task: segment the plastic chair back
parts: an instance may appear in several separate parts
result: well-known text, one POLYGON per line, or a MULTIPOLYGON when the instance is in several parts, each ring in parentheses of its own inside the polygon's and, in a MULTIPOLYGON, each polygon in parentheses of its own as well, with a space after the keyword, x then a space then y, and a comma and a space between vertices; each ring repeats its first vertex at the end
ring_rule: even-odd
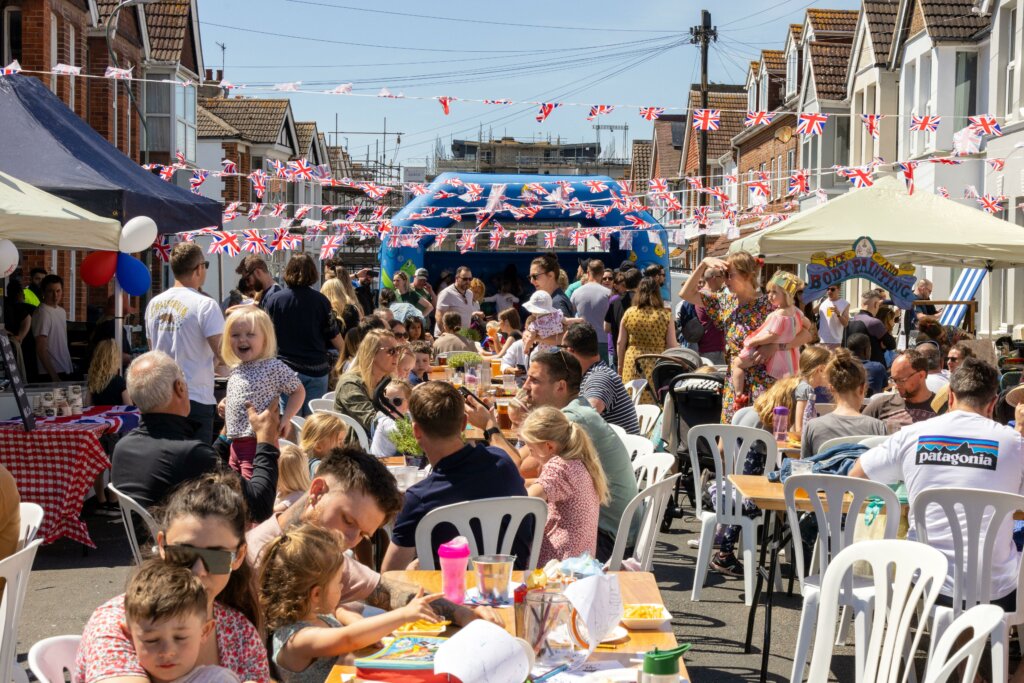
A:
POLYGON ((698 447, 700 440, 704 441, 712 454, 711 460, 714 464, 716 488, 715 510, 720 524, 740 524, 739 519, 743 518, 742 500, 728 479, 729 475, 742 473, 744 462, 750 449, 758 443, 764 444, 766 451, 766 463, 777 462, 778 450, 773 435, 761 429, 719 424, 693 426, 688 433, 688 447, 697 495, 695 497, 696 517, 700 517, 702 512, 701 479, 698 447))
POLYGON ((31 503, 21 502, 19 508, 20 522, 18 548, 20 550, 35 539, 44 517, 44 512, 41 506, 31 503))
POLYGON ((640 404, 635 406, 640 428, 640 433, 644 438, 649 437, 662 413, 660 406, 649 404, 640 404))
MULTIPOLYGON (((920 492, 912 502, 911 513, 914 520, 918 541, 928 544, 927 515, 930 507, 937 506, 945 515, 952 537, 954 556, 951 571, 953 582, 953 613, 957 616, 964 610, 979 604, 986 604, 991 600, 992 562, 995 545, 1009 541, 999 533, 1004 522, 1011 521, 1014 513, 1019 510, 1024 511, 1024 496, 995 491, 963 488, 936 488, 920 492)), ((1018 591, 1018 607, 1024 598, 1018 591)))
POLYGON ((107 488, 116 498, 120 508, 122 519, 126 532, 133 557, 136 564, 140 565, 143 560, 141 549, 136 533, 136 529, 132 515, 137 515, 141 518, 148 530, 152 539, 157 539, 158 525, 150 513, 129 496, 119 491, 114 485, 110 484, 107 488))
POLYGON ((332 401, 329 408, 322 408, 318 409, 312 406, 317 400, 311 401, 311 410, 315 413, 330 413, 337 416, 347 425, 349 429, 355 432, 359 445, 364 451, 369 452, 370 446, 370 441, 368 436, 360 423, 350 416, 346 414, 336 411, 332 401))
POLYGON ((620 520, 613 549, 607 565, 608 571, 620 571, 635 513, 643 506, 641 520, 635 543, 633 555, 640 565, 639 571, 650 572, 659 528, 669 499, 673 492, 675 484, 681 475, 675 474, 644 489, 627 504, 620 520))
POLYGON ((675 463, 675 457, 668 453, 657 453, 653 453, 637 456, 632 462, 634 473, 637 479, 639 492, 663 480, 670 472, 675 463))
POLYGON ((620 438, 627 436, 625 429, 618 425, 609 422, 608 425, 620 438))
POLYGON ((18 628, 30 574, 35 557, 42 540, 35 539, 16 553, 0 561, 0 579, 5 580, 0 603, 0 612, 3 618, 0 622, 0 681, 7 683, 13 680, 28 680, 22 669, 15 664, 18 628), (15 679, 15 668, 20 674, 15 679))
POLYGON ((438 569, 432 545, 432 534, 435 527, 446 522, 456 527, 459 535, 466 537, 469 542, 471 557, 487 554, 511 554, 513 541, 525 517, 532 515, 534 519, 534 531, 527 570, 531 571, 537 567, 544 528, 547 520, 547 503, 541 499, 524 496, 498 497, 463 502, 436 508, 425 515, 417 526, 415 534, 415 543, 420 569, 429 570, 438 569), (480 540, 474 530, 477 526, 481 532, 480 540), (506 529, 502 536, 502 526, 506 529))
POLYGON ((815 403, 815 417, 819 417, 828 414, 832 412, 836 409, 836 403, 830 403, 824 402, 822 403, 815 403))
POLYGON ((860 443, 870 449, 882 444, 890 438, 889 434, 884 436, 879 435, 877 436, 871 436, 862 438, 860 443))
POLYGON ((760 419, 754 407, 747 406, 740 409, 734 413, 731 422, 732 425, 739 426, 756 428, 760 426, 760 419))
POLYGON ((301 438, 301 432, 304 426, 305 418, 297 415, 292 417, 290 422, 294 428, 296 438, 299 439, 301 438))
POLYGON ((335 396, 336 395, 334 391, 330 391, 326 393, 320 398, 327 400, 329 400, 333 403, 335 396))
POLYGON ((797 493, 801 492, 808 497, 817 525, 819 537, 818 567, 811 572, 824 575, 834 557, 853 543, 855 524, 865 502, 873 498, 880 499, 884 505, 885 517, 884 539, 895 539, 898 530, 901 507, 895 494, 888 486, 870 480, 834 475, 808 474, 790 476, 784 484, 787 519, 793 534, 793 546, 798 576, 802 585, 805 578, 804 550, 799 522, 800 512, 796 506, 797 493), (848 513, 844 513, 845 499, 849 495, 850 501, 848 513))
POLYGON ((964 612, 949 625, 940 638, 930 658, 925 672, 924 683, 944 683, 949 680, 975 681, 987 640, 999 629, 1003 628, 1004 611, 998 606, 985 604, 975 606, 964 612), (951 653, 957 642, 967 630, 972 630, 972 636, 955 652, 951 653), (966 665, 962 673, 954 674, 961 665, 966 665))
POLYGON ((822 453, 835 446, 846 444, 862 444, 863 440, 871 437, 868 435, 853 435, 849 436, 835 437, 824 442, 818 449, 818 453, 822 453))
POLYGON ((308 405, 311 412, 336 412, 333 395, 332 393, 330 399, 326 396, 322 398, 313 399, 309 401, 308 405))
POLYGON ((643 391, 647 385, 647 380, 642 378, 638 379, 635 379, 625 384, 626 391, 635 406, 639 407, 643 391))
POLYGON ((870 619, 868 643, 856 642, 857 648, 866 648, 863 681, 895 681, 907 679, 907 668, 901 679, 900 673, 904 654, 916 652, 923 630, 914 627, 919 608, 925 614, 929 613, 939 595, 947 570, 946 558, 940 551, 924 544, 905 540, 867 540, 850 545, 834 557, 822 579, 819 613, 814 641, 814 648, 807 681, 828 681, 840 606, 840 595, 856 562, 865 562, 870 566, 875 598, 871 612, 864 617, 870 619))
POLYGON ((654 453, 654 444, 648 439, 638 435, 624 434, 620 438, 631 460, 634 460, 640 456, 649 455, 654 453))
POLYGON ((76 655, 81 639, 81 635, 63 635, 44 639, 34 644, 30 649, 28 655, 28 663, 30 669, 40 683, 64 683, 65 679, 64 671, 74 672, 76 655))

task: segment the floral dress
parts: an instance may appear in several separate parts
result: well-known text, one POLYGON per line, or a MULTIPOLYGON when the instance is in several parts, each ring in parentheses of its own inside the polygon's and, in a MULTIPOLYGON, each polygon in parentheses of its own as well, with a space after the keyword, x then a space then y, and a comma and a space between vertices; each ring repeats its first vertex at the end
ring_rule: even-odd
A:
MULTIPOLYGON (((774 309, 766 295, 760 295, 748 304, 741 305, 734 294, 724 291, 716 293, 701 291, 702 305, 706 309, 708 318, 725 333, 725 362, 730 367, 743 348, 744 340, 762 325, 774 309)), ((772 384, 774 380, 763 365, 757 365, 745 370, 745 390, 750 396, 752 402, 772 384)), ((727 382, 724 391, 722 420, 723 424, 730 424, 732 416, 735 411, 733 390, 727 382)))
MULTIPOLYGON (((622 379, 625 384, 635 379, 644 378, 652 385, 651 374, 656 361, 652 359, 645 359, 640 362, 644 373, 637 374, 636 361, 638 356, 652 354, 662 354, 666 349, 666 342, 671 313, 668 309, 640 308, 633 306, 626 311, 622 318, 620 335, 627 334, 627 349, 624 357, 622 379)), ((650 393, 645 391, 641 400, 645 403, 652 403, 650 393)))

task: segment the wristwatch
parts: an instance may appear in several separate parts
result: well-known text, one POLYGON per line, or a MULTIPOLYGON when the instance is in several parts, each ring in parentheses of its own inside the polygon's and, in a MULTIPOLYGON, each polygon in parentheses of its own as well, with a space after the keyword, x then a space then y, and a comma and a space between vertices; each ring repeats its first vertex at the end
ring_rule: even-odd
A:
POLYGON ((501 429, 495 426, 484 430, 484 437, 487 443, 490 444, 493 436, 501 434, 501 429))

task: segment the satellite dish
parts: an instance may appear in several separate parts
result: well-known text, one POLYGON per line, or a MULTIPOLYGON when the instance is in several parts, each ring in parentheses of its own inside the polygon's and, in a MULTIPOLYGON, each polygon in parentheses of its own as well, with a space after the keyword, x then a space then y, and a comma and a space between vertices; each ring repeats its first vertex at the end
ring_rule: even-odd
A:
POLYGON ((783 143, 788 143, 792 139, 793 135, 793 130, 788 126, 784 126, 775 135, 776 139, 783 143))

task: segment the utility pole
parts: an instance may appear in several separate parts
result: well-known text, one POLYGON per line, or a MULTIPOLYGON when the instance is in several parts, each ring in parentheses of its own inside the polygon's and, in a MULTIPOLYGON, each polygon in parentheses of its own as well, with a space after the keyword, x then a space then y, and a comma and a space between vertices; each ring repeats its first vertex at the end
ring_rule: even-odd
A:
MULTIPOLYGON (((701 53, 701 108, 708 109, 708 53, 709 43, 717 40, 717 27, 712 27, 710 11, 706 10, 701 10, 701 24, 690 29, 691 43, 699 45, 701 53)), ((701 130, 699 137, 699 169, 698 173, 703 183, 707 181, 707 130, 701 130)), ((705 258, 706 246, 706 230, 699 228, 697 262, 705 258)), ((698 206, 704 206, 707 202, 707 194, 698 192, 697 197, 698 206)))

